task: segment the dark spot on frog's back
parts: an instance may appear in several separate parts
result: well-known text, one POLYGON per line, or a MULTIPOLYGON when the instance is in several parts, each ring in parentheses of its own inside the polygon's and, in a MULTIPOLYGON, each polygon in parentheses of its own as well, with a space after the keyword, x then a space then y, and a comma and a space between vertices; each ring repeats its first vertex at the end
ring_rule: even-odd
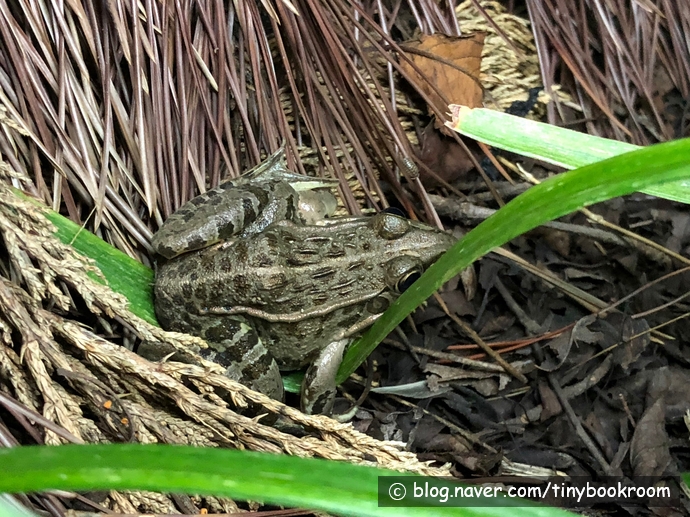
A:
POLYGON ((265 268, 269 267, 273 265, 275 261, 273 257, 269 255, 263 253, 258 255, 256 259, 257 261, 257 266, 260 268, 265 268))
MULTIPOLYGON (((234 252, 237 263, 246 263, 248 260, 248 251, 249 253, 248 241, 243 239, 238 239, 235 243, 233 247, 234 252)), ((230 267, 232 264, 229 264, 230 267)))
POLYGON ((209 291, 214 292, 208 288, 207 284, 203 282, 195 284, 194 294, 197 300, 208 300, 212 298, 210 295, 209 291))
POLYGON ((262 279, 262 289, 269 291, 277 289, 281 289, 288 285, 288 281, 284 273, 279 273, 266 276, 262 279))
POLYGON ((184 207, 180 209, 174 214, 176 218, 179 217, 185 222, 189 222, 195 215, 197 211, 194 204, 194 206, 184 207))
POLYGON ((191 255, 189 259, 186 263, 180 263, 180 268, 179 275, 187 275, 190 270, 198 272, 199 276, 204 277, 204 271, 213 271, 216 264, 216 255, 213 248, 208 248, 203 254, 191 255))
POLYGON ((235 235, 235 225, 230 222, 227 222, 219 228, 219 239, 224 240, 228 239, 235 235))
POLYGON ((226 273, 231 272, 235 269, 235 264, 232 258, 226 255, 218 259, 218 270, 226 273))
MULTIPOLYGON (((245 190, 249 192, 254 196, 261 206, 268 205, 269 195, 267 188, 269 186, 264 186, 260 187, 255 185, 249 185, 245 186, 245 190)), ((245 204, 249 201, 251 208, 252 213, 254 209, 251 203, 251 199, 246 196, 243 200, 243 204, 246 208, 247 204, 245 204)))
POLYGON ((217 300, 222 299, 222 295, 226 292, 227 286, 225 279, 219 277, 213 276, 215 277, 208 277, 205 283, 207 287, 208 296, 207 300, 217 300))
POLYGON ((197 250, 202 248, 207 244, 206 240, 198 236, 194 236, 187 241, 187 249, 192 250, 197 250))
POLYGON ((246 291, 251 287, 251 283, 248 278, 244 275, 236 275, 233 279, 233 285, 234 291, 237 297, 243 296, 246 291))
POLYGON ((184 283, 182 286, 181 290, 182 296, 183 296, 188 299, 192 297, 194 293, 194 291, 190 283, 184 283))
POLYGON ((196 212, 196 207, 202 207, 209 204, 209 203, 214 197, 214 191, 210 190, 193 198, 189 202, 190 208, 192 212, 196 212))
POLYGON ((209 201, 210 206, 218 206, 223 204, 224 200, 220 192, 214 189, 215 190, 209 191, 209 196, 208 202, 209 201), (214 195, 210 195, 212 193, 214 195))

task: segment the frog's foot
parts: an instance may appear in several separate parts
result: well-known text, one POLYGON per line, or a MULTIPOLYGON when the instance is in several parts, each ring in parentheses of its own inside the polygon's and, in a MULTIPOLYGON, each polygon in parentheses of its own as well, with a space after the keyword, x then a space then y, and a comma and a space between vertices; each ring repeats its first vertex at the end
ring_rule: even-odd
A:
POLYGON ((241 324, 239 332, 226 339, 215 339, 207 333, 206 338, 209 348, 200 351, 200 355, 226 368, 226 376, 277 400, 283 400, 284 396, 283 383, 277 364, 272 355, 265 347, 254 330, 245 324, 241 324))
POLYGON ((302 411, 308 414, 323 414, 330 415, 332 411, 336 393, 336 375, 342 361, 344 350, 353 339, 345 338, 331 343, 323 349, 315 361, 311 364, 306 373, 302 384, 300 405, 302 411))

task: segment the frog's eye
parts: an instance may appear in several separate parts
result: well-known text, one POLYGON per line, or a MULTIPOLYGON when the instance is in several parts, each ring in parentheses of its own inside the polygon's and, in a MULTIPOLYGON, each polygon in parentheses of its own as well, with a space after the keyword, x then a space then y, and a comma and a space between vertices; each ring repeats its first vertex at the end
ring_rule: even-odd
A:
POLYGON ((388 261, 385 266, 385 280, 388 287, 398 293, 402 293, 419 278, 423 270, 421 263, 416 258, 405 255, 401 255, 388 261))
POLYGON ((369 223, 379 236, 380 237, 387 240, 391 240, 399 238, 405 235, 410 228, 410 223, 407 219, 385 212, 381 212, 373 216, 369 223))
POLYGON ((422 273, 421 268, 415 268, 407 273, 406 275, 399 279, 396 284, 395 289, 398 293, 402 293, 406 291, 415 281, 419 279, 422 273))

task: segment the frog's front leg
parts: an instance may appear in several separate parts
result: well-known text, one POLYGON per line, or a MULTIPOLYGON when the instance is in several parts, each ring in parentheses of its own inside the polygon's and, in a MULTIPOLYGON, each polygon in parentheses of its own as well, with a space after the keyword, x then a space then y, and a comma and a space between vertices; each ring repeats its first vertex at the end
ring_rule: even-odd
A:
POLYGON ((320 414, 331 415, 336 393, 336 375, 343 358, 344 351, 352 340, 351 338, 345 338, 332 342, 323 349, 317 358, 309 367, 304 378, 301 390, 300 402, 301 410, 308 414, 320 414))

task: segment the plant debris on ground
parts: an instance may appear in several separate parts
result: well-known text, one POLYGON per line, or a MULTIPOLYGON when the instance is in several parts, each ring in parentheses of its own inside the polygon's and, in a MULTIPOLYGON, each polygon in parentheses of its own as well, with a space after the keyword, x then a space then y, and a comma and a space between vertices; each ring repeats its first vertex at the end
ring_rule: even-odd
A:
MULTIPOLYGON (((631 11, 625 2, 527 2, 528 10, 507 11, 505 3, 468 0, 452 11, 430 3, 240 1, 223 4, 154 3, 96 2, 42 5, 0 0, 0 235, 0 438, 10 445, 132 441, 224 446, 342 460, 434 475, 449 473, 465 478, 523 475, 671 475, 688 470, 688 315, 690 216, 683 205, 639 194, 605 203, 534 230, 486 257, 453 281, 380 346, 362 371, 342 386, 345 408, 374 385, 351 425, 306 415, 228 380, 214 363, 151 363, 131 352, 142 341, 163 341, 183 349, 195 338, 167 333, 129 312, 125 300, 105 287, 96 269, 55 237, 41 210, 11 189, 17 187, 150 266, 150 237, 166 217, 192 196, 253 166, 285 140, 292 169, 340 179, 341 212, 366 213, 394 204, 431 223, 442 222, 459 236, 529 186, 512 172, 516 160, 538 178, 556 172, 525 159, 500 155, 442 131, 446 104, 454 101, 506 110, 642 145, 686 135, 690 50, 680 36, 690 28, 688 13, 663 0, 648 0, 631 11), (296 425, 281 430, 237 412, 249 403, 296 425), (486 356, 476 341, 486 342, 511 364, 512 375, 486 356), (453 88, 458 76, 468 77, 459 101, 453 88), (566 13, 581 21, 575 31, 565 21, 566 13)), ((179 499, 143 492, 112 493, 90 504, 124 513, 174 513, 188 508, 235 512, 237 503, 223 498, 179 499)), ((46 494, 30 503, 60 516, 73 502, 46 494)))

